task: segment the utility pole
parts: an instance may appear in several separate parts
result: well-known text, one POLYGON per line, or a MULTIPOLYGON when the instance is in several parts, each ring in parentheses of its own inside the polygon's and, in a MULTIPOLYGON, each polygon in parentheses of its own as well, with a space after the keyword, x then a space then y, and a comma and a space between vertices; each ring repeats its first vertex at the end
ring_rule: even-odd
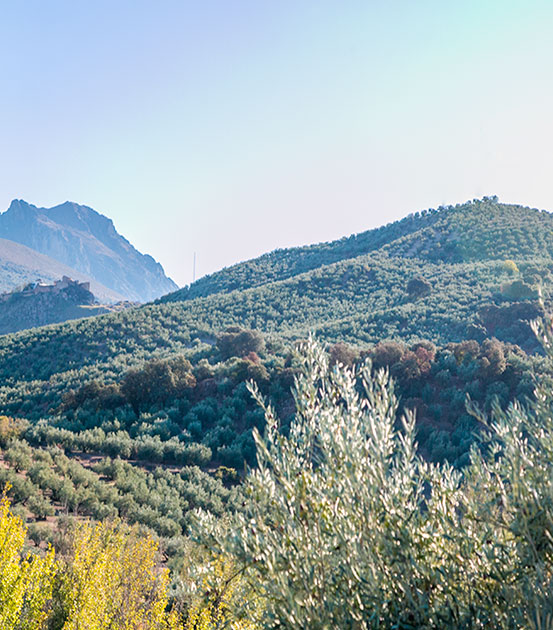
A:
POLYGON ((196 252, 194 252, 193 259, 193 283, 195 282, 196 276, 196 252))

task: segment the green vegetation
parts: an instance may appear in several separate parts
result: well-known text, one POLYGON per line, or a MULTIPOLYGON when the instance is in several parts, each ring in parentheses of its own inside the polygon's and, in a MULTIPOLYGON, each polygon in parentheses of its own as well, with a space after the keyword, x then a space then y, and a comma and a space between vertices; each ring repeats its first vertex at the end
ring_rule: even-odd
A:
MULTIPOLYGON (((249 598, 235 603, 237 614, 255 620, 260 628, 309 629, 341 628, 376 629, 439 629, 480 628, 537 630, 552 627, 551 577, 553 569, 553 516, 552 489, 553 444, 552 397, 550 388, 538 387, 536 404, 526 408, 516 403, 505 412, 496 407, 489 425, 491 436, 484 450, 472 449, 470 464, 462 475, 446 464, 431 466, 416 453, 414 415, 408 411, 397 428, 398 403, 389 377, 384 369, 373 373, 367 364, 357 372, 338 367, 330 371, 326 355, 311 341, 305 348, 304 366, 295 388, 297 414, 287 437, 278 431, 278 422, 270 407, 266 407, 267 436, 255 433, 259 466, 245 480, 246 507, 223 525, 210 514, 200 514, 197 529, 199 538, 216 553, 230 558, 251 590, 249 598), (359 393, 358 378, 365 392, 359 393)), ((547 329, 547 344, 553 343, 553 331, 547 329)))
MULTIPOLYGON (((529 558, 520 533, 509 520, 500 525, 486 521, 484 509, 493 514, 498 505, 514 505, 508 468, 520 444, 499 427, 517 422, 522 435, 536 430, 551 403, 545 394, 553 383, 553 369, 530 325, 552 309, 553 225, 550 215, 486 200, 423 213, 389 226, 334 243, 277 252, 221 272, 152 305, 0 337, 0 484, 8 487, 13 513, 28 522, 28 546, 62 548, 63 532, 75 522, 120 519, 157 545, 171 574, 166 597, 187 630, 210 630, 227 621, 237 628, 262 628, 277 618, 282 627, 323 628, 313 620, 319 607, 328 627, 435 628, 538 628, 518 619, 546 592, 538 572, 549 575, 549 557, 529 558), (190 541, 198 508, 225 543, 211 560, 190 541), (487 436, 482 414, 495 415, 498 447, 480 444, 487 436), (296 350, 313 332, 329 356, 311 345, 308 361, 296 350), (247 390, 251 381, 274 411, 266 415, 247 390), (348 522, 360 532, 359 546, 346 545, 348 522), (373 377, 366 360, 377 370, 385 368, 394 380, 395 395, 384 373, 373 377), (261 550, 261 538, 275 547, 288 536, 289 547, 261 550), (359 410, 364 380, 370 394, 368 406, 359 410), (381 626, 369 625, 360 609, 371 610, 381 626), (406 438, 396 420, 404 413, 408 419, 406 438), (246 518, 258 522, 255 532, 242 530, 246 518), (301 496, 291 507, 284 489, 301 496), (362 377, 357 381, 343 372, 343 365, 362 377), (302 451, 312 441, 317 459, 302 451), (243 538, 227 534, 233 522, 243 538), (486 611, 469 622, 476 605, 486 611), (234 618, 243 600, 252 604, 234 618), (500 546, 487 546, 484 532, 500 546), (252 557, 263 559, 245 571, 252 557), (507 494, 492 494, 494 483, 507 494)), ((540 476, 521 480, 535 497, 547 496, 540 476)), ((532 512, 502 514, 529 529, 532 512)), ((536 442, 530 455, 537 471, 548 466, 536 453, 544 446, 536 442)))
MULTIPOLYGON (((169 589, 169 573, 159 566, 158 546, 149 533, 114 522, 72 524, 54 540, 59 553, 30 554, 24 551, 25 528, 3 499, 0 512, 0 534, 6 533, 0 559, 11 566, 0 613, 6 617, 5 628, 149 628, 191 630, 289 628, 431 629, 486 628, 533 630, 551 627, 550 575, 553 569, 553 516, 551 476, 553 461, 552 389, 539 384, 534 405, 513 404, 506 413, 496 406, 489 423, 474 404, 470 411, 490 428, 482 449, 472 448, 470 465, 460 473, 447 464, 430 465, 416 451, 414 413, 407 411, 398 427, 398 402, 387 370, 372 371, 370 362, 352 370, 333 360, 347 355, 344 348, 335 348, 329 357, 311 340, 300 352, 294 396, 297 414, 284 434, 272 409, 265 406, 267 426, 265 438, 254 430, 258 465, 246 476, 240 507, 220 519, 209 508, 197 512, 192 527, 193 536, 208 547, 211 557, 184 539, 178 542, 191 557, 173 571, 180 576, 180 590, 169 589)), ((26 427, 4 419, 1 424, 11 445, 8 460, 29 470, 29 478, 38 483, 52 471, 52 466, 30 466, 33 450, 13 440, 26 427)), ((81 488, 94 487, 93 479, 60 453, 41 453, 39 460, 70 470, 81 488)), ((133 467, 119 462, 103 462, 97 469, 114 481, 133 467)), ((553 348, 553 331, 550 323, 541 330, 547 348, 553 348)), ((144 498, 149 490, 135 478, 126 481, 144 498)), ((254 395, 263 406, 259 390, 252 385, 254 395)))
MULTIPOLYGON (((334 242, 271 252, 254 260, 239 264, 200 279, 188 288, 182 289, 161 299, 165 302, 191 299, 264 285, 283 280, 341 261, 350 260, 376 252, 383 252, 393 258, 415 258, 419 261, 451 264, 482 261, 510 261, 517 270, 515 261, 538 257, 551 262, 553 254, 553 219, 549 213, 514 205, 500 204, 496 197, 487 197, 461 205, 442 207, 412 214, 400 221, 334 242)), ((513 272, 512 264, 506 268, 513 272)))

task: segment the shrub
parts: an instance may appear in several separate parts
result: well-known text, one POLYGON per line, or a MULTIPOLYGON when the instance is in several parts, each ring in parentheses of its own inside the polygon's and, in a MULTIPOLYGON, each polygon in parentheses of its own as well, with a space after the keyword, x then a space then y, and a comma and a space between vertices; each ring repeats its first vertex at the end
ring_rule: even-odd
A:
POLYGON ((157 561, 157 546, 151 538, 140 536, 137 530, 116 522, 96 524, 82 523, 77 526, 72 535, 68 560, 61 589, 61 603, 66 619, 63 630, 118 628, 127 628, 137 630, 144 628, 151 630, 176 628, 176 620, 166 614, 168 574, 167 569, 159 569, 157 561))
POLYGON ((24 432, 28 426, 28 421, 21 419, 17 419, 4 415, 0 415, 0 445, 5 446, 10 439, 20 437, 24 432))
POLYGON ((421 297, 425 297, 431 294, 432 288, 431 284, 423 278, 416 277, 408 281, 407 287, 407 292, 410 299, 415 299, 421 297))
POLYGON ((245 330, 238 327, 231 327, 225 332, 219 335, 217 339, 217 346, 224 360, 233 356, 243 357, 251 353, 258 353, 264 348, 264 340, 262 334, 254 330, 245 330))
POLYGON ((39 520, 43 520, 48 516, 52 516, 54 513, 54 509, 52 505, 41 495, 34 495, 29 498, 27 504, 28 508, 35 516, 39 520))
POLYGON ((501 292, 504 297, 510 300, 527 300, 537 299, 539 295, 535 289, 522 280, 516 280, 501 287, 501 292))
POLYGON ((514 261, 510 259, 505 259, 507 260, 504 260, 502 265, 503 269, 513 274, 515 274, 519 272, 519 271, 518 267, 514 261))
POLYGON ((345 343, 336 343, 329 348, 329 355, 330 365, 341 364, 345 366, 351 367, 358 357, 356 351, 345 343))

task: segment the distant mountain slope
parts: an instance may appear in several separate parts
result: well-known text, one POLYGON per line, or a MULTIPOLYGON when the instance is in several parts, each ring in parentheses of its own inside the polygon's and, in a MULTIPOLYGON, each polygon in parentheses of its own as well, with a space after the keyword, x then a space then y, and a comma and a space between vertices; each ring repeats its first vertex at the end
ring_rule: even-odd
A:
POLYGON ((53 282, 60 279, 64 275, 81 282, 89 282, 92 293, 102 302, 115 302, 124 300, 124 296, 106 287, 89 276, 55 260, 30 248, 10 240, 0 238, 0 293, 8 292, 27 283, 42 280, 48 282, 53 282))
POLYGON ((493 197, 438 209, 418 212, 391 224, 332 242, 274 251, 255 259, 240 263, 200 279, 190 286, 162 298, 163 302, 185 300, 254 287, 289 278, 329 264, 381 250, 391 256, 403 258, 418 258, 433 262, 457 263, 474 261, 512 259, 534 257, 553 259, 553 214, 516 205, 502 204, 493 197))
POLYGON ((161 301, 178 301, 211 295, 215 293, 226 292, 258 286, 275 281, 283 280, 335 262, 375 251, 396 239, 406 236, 420 229, 421 225, 431 225, 437 220, 434 215, 429 214, 423 217, 411 215, 397 222, 378 228, 330 242, 286 249, 278 249, 251 260, 237 264, 201 278, 191 285, 162 298, 161 301))
POLYGON ((176 284, 165 276, 163 269, 151 256, 141 254, 127 240, 117 233, 111 220, 88 207, 69 202, 50 208, 39 208, 22 200, 14 200, 7 211, 0 215, 0 237, 11 240, 29 247, 87 275, 129 300, 149 301, 177 288, 176 284))
MULTIPOLYGON (((155 356, 182 352, 215 337, 217 332, 236 325, 259 330, 271 335, 277 345, 305 338, 313 331, 319 339, 329 342, 343 341, 356 345, 364 345, 387 339, 401 339, 410 342, 425 338, 443 345, 469 338, 482 340, 493 336, 535 352, 537 345, 527 323, 541 314, 531 292, 518 296, 503 291, 519 281, 520 272, 513 272, 500 261, 450 264, 424 263, 416 259, 397 259, 378 253, 336 263, 281 281, 254 288, 185 301, 147 305, 123 312, 0 338, 0 375, 8 371, 15 377, 27 380, 48 379, 54 374, 87 366, 99 372, 155 356), (425 294, 417 295, 409 292, 410 281, 422 276, 431 289, 425 294)), ((549 268, 539 260, 529 260, 520 268, 523 274, 529 269, 542 275, 544 295, 549 305, 553 289, 549 268)))

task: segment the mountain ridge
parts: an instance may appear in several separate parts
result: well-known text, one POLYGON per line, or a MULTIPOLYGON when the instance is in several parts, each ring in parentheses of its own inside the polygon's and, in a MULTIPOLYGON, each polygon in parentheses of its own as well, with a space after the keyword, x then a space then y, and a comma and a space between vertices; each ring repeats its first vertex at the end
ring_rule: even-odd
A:
MULTIPOLYGON (((531 211, 522 214, 517 206, 512 206, 506 214, 505 230, 516 240, 498 250, 496 231, 483 236, 485 249, 493 254, 492 259, 445 263, 441 260, 430 261, 412 256, 394 256, 386 248, 327 264, 265 284, 245 283, 242 287, 188 299, 175 299, 175 294, 125 313, 117 313, 54 327, 47 333, 23 332, 0 339, 0 366, 20 366, 29 379, 50 375, 71 360, 81 365, 131 359, 136 351, 145 357, 186 348, 230 327, 252 328, 275 337, 275 343, 291 343, 314 332, 327 343, 373 344, 385 339, 401 339, 410 343, 422 338, 444 345, 470 339, 481 341, 492 336, 507 343, 516 344, 528 352, 535 352, 538 347, 528 322, 540 314, 536 290, 540 287, 547 309, 553 304, 553 259, 548 245, 553 243, 553 220, 549 214, 531 211), (509 228, 525 224, 526 217, 543 223, 540 235, 531 224, 526 232, 509 228), (70 355, 53 350, 60 345, 71 349, 70 355), (43 354, 49 357, 47 370, 39 359, 43 354), (511 261, 504 255, 522 252, 511 261), (75 359, 75 344, 79 346, 79 360, 75 359)), ((486 204, 496 206, 494 211, 503 212, 506 208, 492 200, 476 207, 477 212, 487 212, 486 204)), ((424 221, 426 227, 444 215, 437 211, 424 221)), ((469 213, 477 227, 482 223, 472 207, 469 213)), ((405 254, 411 246, 402 242, 398 245, 405 254)), ((424 245, 434 244, 434 235, 430 235, 424 245)), ((413 215, 406 220, 417 223, 413 215)))
POLYGON ((518 246, 509 248, 501 244, 501 239, 508 241, 520 237, 520 231, 527 232, 525 223, 529 220, 536 228, 533 235, 525 234, 526 241, 541 241, 541 254, 553 260, 553 215, 547 212, 514 204, 501 204, 494 196, 451 206, 445 206, 413 213, 399 220, 377 228, 332 241, 305 246, 275 250, 253 259, 241 262, 199 279, 191 285, 163 297, 158 301, 165 302, 188 300, 242 288, 252 288, 298 275, 329 264, 377 251, 402 259, 413 258, 447 263, 510 258, 521 254, 537 256, 538 250, 527 242, 523 253, 518 246), (489 243, 481 243, 478 234, 478 227, 495 222, 495 232, 500 239, 489 243), (470 241, 476 241, 480 251, 476 251, 470 241), (544 241, 543 227, 549 227, 544 241), (478 221, 473 220, 478 214, 478 221))
POLYGON ((146 302, 177 288, 176 284, 166 276, 161 265, 150 256, 142 254, 126 239, 117 232, 112 220, 89 207, 72 202, 66 202, 50 208, 38 207, 23 200, 16 199, 12 201, 8 209, 0 215, 0 237, 19 243, 90 276, 127 299, 146 302))

